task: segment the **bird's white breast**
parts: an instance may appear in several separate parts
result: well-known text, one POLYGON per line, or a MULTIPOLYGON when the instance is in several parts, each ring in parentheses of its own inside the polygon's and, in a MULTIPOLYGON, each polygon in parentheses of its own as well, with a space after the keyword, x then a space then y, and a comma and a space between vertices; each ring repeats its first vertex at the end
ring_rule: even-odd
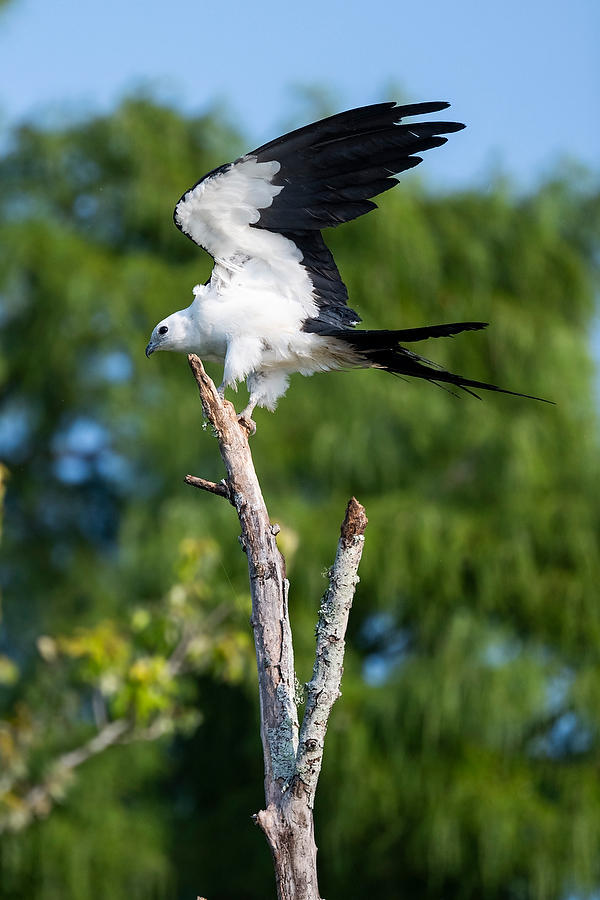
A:
POLYGON ((211 280, 207 286, 194 288, 195 300, 190 310, 198 340, 198 351, 222 359, 231 341, 256 338, 269 356, 283 359, 295 354, 306 342, 306 336, 302 330, 303 322, 318 312, 312 294, 312 285, 305 270, 295 259, 297 248, 283 236, 270 235, 281 238, 281 253, 269 262, 258 258, 232 260, 229 265, 220 263, 215 266, 211 280))

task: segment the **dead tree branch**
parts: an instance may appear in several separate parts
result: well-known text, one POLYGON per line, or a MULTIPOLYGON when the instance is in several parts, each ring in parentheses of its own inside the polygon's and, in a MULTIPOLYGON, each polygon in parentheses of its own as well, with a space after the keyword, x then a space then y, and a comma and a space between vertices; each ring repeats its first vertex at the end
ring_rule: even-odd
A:
POLYGON ((358 578, 357 572, 364 544, 364 531, 368 521, 363 507, 353 497, 349 502, 341 532, 334 564, 329 574, 329 587, 323 598, 319 612, 315 660, 312 677, 307 686, 308 695, 299 740, 299 747, 296 763, 296 772, 304 784, 308 803, 312 807, 322 761, 325 735, 330 714, 335 700, 339 697, 345 648, 345 632, 358 578))
POLYGON ((265 776, 266 807, 254 817, 269 842, 274 862, 279 900, 319 900, 313 821, 314 796, 320 771, 327 720, 339 691, 343 665, 345 631, 355 588, 367 521, 363 508, 354 498, 349 502, 327 591, 319 613, 316 656, 302 728, 298 724, 292 639, 288 610, 288 587, 284 561, 275 541, 278 528, 270 523, 248 444, 248 430, 238 421, 232 404, 221 398, 197 356, 189 355, 188 360, 198 386, 204 414, 215 431, 227 476, 219 485, 188 474, 185 482, 227 498, 236 507, 241 527, 241 543, 247 555, 252 599, 252 617, 257 661, 265 776))
POLYGON ((212 482, 197 476, 187 475, 184 480, 187 484, 224 497, 230 500, 228 487, 224 480, 219 483, 212 482))

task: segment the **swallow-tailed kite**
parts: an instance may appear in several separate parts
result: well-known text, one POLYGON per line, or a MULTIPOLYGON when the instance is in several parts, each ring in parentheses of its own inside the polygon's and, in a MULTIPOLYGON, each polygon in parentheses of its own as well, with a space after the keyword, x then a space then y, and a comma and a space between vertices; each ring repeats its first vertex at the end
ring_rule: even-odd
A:
POLYGON ((251 416, 256 405, 273 409, 287 388, 290 375, 350 368, 378 368, 392 373, 457 386, 472 394, 472 388, 515 393, 446 371, 401 345, 410 342, 484 328, 485 322, 464 322, 396 330, 356 330, 361 317, 347 305, 348 293, 320 230, 347 222, 377 207, 370 199, 398 183, 394 175, 420 164, 419 153, 445 144, 443 135, 462 130, 463 124, 445 121, 403 121, 407 118, 439 112, 450 105, 441 101, 400 106, 387 102, 347 111, 295 130, 207 174, 181 197, 174 210, 176 227, 213 256, 215 264, 209 282, 193 287, 193 304, 156 324, 145 354, 165 350, 196 353, 208 360, 225 362, 220 392, 246 378, 250 397, 241 417, 253 429, 251 416))

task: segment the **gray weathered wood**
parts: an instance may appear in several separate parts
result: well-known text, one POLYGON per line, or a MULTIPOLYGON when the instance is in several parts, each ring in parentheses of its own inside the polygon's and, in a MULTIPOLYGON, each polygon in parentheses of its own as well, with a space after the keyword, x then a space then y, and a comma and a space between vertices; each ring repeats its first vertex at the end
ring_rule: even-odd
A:
POLYGON ((358 578, 357 572, 364 544, 364 531, 368 521, 363 507, 353 497, 349 502, 341 532, 334 564, 329 574, 329 587, 323 598, 319 612, 315 660, 311 681, 307 685, 307 701, 299 737, 299 746, 296 763, 296 774, 301 778, 306 790, 307 802, 312 807, 321 766, 326 729, 333 704, 340 695, 339 689, 343 672, 345 645, 344 638, 358 578))
POLYGON ((343 668, 344 636, 355 588, 367 520, 363 508, 353 497, 348 505, 328 590, 321 605, 317 630, 317 650, 302 728, 298 724, 292 639, 288 609, 288 586, 284 560, 275 542, 278 528, 270 523, 248 444, 249 429, 237 417, 232 404, 222 399, 195 354, 187 357, 198 386, 205 416, 215 431, 227 475, 219 485, 196 476, 186 476, 186 483, 227 498, 237 510, 241 528, 241 544, 247 555, 252 601, 252 617, 258 674, 261 720, 261 733, 265 771, 265 809, 256 814, 255 820, 264 832, 272 852, 279 900, 319 900, 313 820, 314 797, 321 766, 325 733, 332 706, 338 695, 343 668))

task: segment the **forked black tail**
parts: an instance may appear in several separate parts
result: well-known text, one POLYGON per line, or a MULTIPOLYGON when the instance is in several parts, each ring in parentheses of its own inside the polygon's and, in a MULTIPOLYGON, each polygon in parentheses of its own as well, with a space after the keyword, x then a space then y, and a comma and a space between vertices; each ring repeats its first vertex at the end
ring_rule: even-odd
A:
POLYGON ((436 337, 453 336, 467 330, 479 330, 485 328, 488 323, 476 322, 462 322, 400 330, 359 330, 340 328, 314 328, 317 333, 333 337, 350 345, 372 366, 382 369, 396 375, 417 377, 439 385, 448 384, 453 385, 480 399, 473 389, 493 391, 548 403, 552 402, 538 397, 505 389, 493 384, 467 378, 450 372, 433 362, 400 345, 404 342, 412 342, 436 337))

